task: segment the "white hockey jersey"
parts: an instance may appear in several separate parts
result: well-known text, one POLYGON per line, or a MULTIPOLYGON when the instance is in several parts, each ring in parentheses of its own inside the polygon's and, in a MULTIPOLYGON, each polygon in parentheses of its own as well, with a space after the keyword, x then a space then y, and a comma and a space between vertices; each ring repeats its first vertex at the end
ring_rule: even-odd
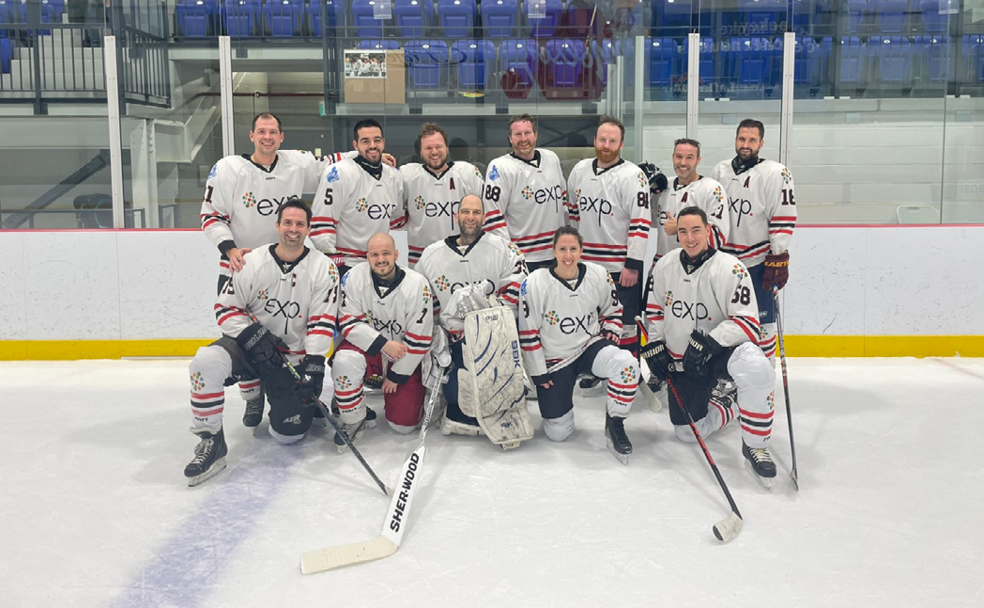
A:
POLYGON ((703 331, 724 347, 731 347, 747 341, 758 344, 760 330, 759 315, 754 288, 747 269, 735 256, 715 250, 709 258, 688 273, 683 249, 676 249, 664 256, 653 266, 651 287, 646 307, 646 322, 649 341, 662 340, 673 358, 679 362, 685 354, 691 334, 695 328, 703 331))
POLYGON ((597 169, 597 159, 584 159, 573 168, 568 179, 568 186, 572 226, 577 227, 584 240, 582 260, 598 263, 611 273, 620 273, 624 267, 642 272, 650 232, 649 185, 646 176, 637 165, 623 159, 608 169, 597 169))
POLYGON ((622 329, 622 306, 617 297, 614 283, 609 273, 599 264, 581 262, 578 277, 573 284, 556 276, 551 268, 542 268, 535 271, 522 283, 520 291, 519 337, 527 370, 534 382, 546 374, 570 364, 591 344, 601 339, 600 334, 605 331, 620 334, 622 329))
POLYGON ((248 154, 222 158, 213 167, 208 176, 201 211, 202 228, 207 238, 222 251, 234 247, 250 249, 279 241, 276 229, 276 215, 281 205, 292 197, 298 197, 315 192, 325 167, 355 153, 335 153, 325 157, 317 157, 308 152, 293 150, 279 150, 274 163, 268 169, 253 162, 248 154))
MULTIPOLYGON (((482 233, 476 241, 463 250, 457 244, 457 234, 428 246, 424 251, 415 269, 429 281, 435 296, 435 314, 439 315, 442 308, 446 307, 453 293, 460 287, 477 283, 490 283, 492 290, 515 314, 518 301, 520 284, 526 277, 527 271, 524 259, 516 245, 494 234, 482 233)), ((461 339, 460 331, 449 330, 454 340, 461 339)))
POLYGON ((326 355, 330 352, 335 330, 339 291, 339 278, 337 269, 331 261, 317 252, 306 248, 300 259, 290 263, 282 262, 275 254, 276 244, 252 250, 245 255, 246 264, 242 271, 234 273, 219 295, 215 308, 216 319, 223 334, 236 337, 255 320, 282 339, 288 348, 291 360, 296 363, 306 355, 326 355))
POLYGON ((377 232, 388 233, 397 210, 403 198, 403 180, 397 170, 382 162, 380 179, 373 176, 354 159, 347 159, 325 168, 312 206, 313 215, 310 237, 316 248, 327 254, 339 254, 342 265, 351 266, 366 260, 368 240, 377 232))
POLYGON ((555 231, 568 222, 569 206, 566 184, 558 157, 554 152, 544 149, 537 149, 531 162, 509 154, 496 158, 489 166, 484 184, 485 230, 515 243, 523 253, 527 262, 539 262, 552 260, 552 238, 555 231))
POLYGON ((707 213, 710 231, 709 243, 712 248, 719 249, 726 243, 730 228, 730 214, 723 188, 719 182, 705 175, 687 185, 680 186, 676 177, 670 186, 660 194, 652 211, 653 225, 657 231, 657 247, 655 259, 659 259, 668 252, 680 247, 677 235, 667 235, 663 228, 670 213, 675 219, 683 208, 695 206, 707 213))
POLYGON ((767 254, 777 254, 787 251, 797 217, 792 174, 786 167, 775 161, 761 159, 758 164, 736 174, 731 160, 723 161, 716 166, 713 177, 723 185, 728 199, 730 218, 730 229, 726 244, 720 250, 735 255, 749 268, 763 263, 767 254))
POLYGON ((426 247, 458 232, 455 216, 460 200, 469 194, 481 197, 483 189, 483 177, 475 166, 465 161, 449 161, 447 169, 439 175, 432 173, 424 164, 410 163, 400 167, 399 171, 404 181, 403 201, 392 228, 406 228, 408 240, 408 263, 413 268, 426 247))
POLYGON ((407 354, 398 361, 391 363, 387 378, 399 384, 405 383, 427 353, 431 344, 434 314, 431 289, 426 279, 416 271, 397 267, 397 276, 387 288, 371 270, 369 263, 359 263, 342 277, 339 330, 344 339, 368 354, 376 355, 388 340, 401 341, 407 348, 407 354))

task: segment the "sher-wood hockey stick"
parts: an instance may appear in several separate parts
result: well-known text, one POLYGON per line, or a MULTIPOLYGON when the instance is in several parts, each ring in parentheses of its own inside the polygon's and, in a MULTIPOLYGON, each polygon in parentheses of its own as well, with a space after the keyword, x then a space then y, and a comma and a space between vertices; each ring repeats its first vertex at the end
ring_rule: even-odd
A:
MULTIPOLYGON (((325 404, 316 398, 315 403, 337 434, 341 437, 345 444, 366 470, 381 490, 386 496, 392 496, 392 493, 377 475, 354 445, 350 441, 346 433, 340 430, 325 404)), ((284 356, 284 361, 286 366, 294 377, 296 381, 300 382, 301 378, 295 367, 284 356)))
POLYGON ((431 390, 431 394, 425 409, 419 439, 414 449, 404 462, 400 472, 398 488, 393 494, 380 534, 372 540, 311 551, 303 554, 301 558, 301 574, 309 574, 389 557, 398 550, 405 529, 412 500, 420 480, 420 470, 426 450, 425 440, 440 385, 435 389, 431 390))
POLYGON ((786 410, 790 444, 792 465, 790 475, 795 490, 799 491, 798 479, 798 475, 791 410, 784 343, 783 326, 780 311, 780 304, 778 294, 779 289, 777 285, 773 285, 773 293, 775 314, 777 325, 777 337, 779 345, 780 359, 783 383, 786 410))
POLYGON ((727 542, 735 538, 741 531, 743 524, 742 517, 734 500, 695 423, 689 411, 677 390, 671 378, 667 376, 666 382, 678 405, 686 416, 690 427, 696 438, 710 466, 732 509, 731 515, 713 526, 713 532, 718 541, 727 542))

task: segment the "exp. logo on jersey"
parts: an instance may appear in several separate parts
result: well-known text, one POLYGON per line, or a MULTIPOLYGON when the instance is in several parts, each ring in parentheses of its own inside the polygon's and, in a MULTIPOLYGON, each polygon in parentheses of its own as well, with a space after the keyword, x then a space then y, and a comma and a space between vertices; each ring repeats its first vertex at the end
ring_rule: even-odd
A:
POLYGON ((450 282, 445 275, 442 275, 435 280, 435 284, 439 291, 445 291, 450 288, 450 282))
POLYGON ((748 199, 734 198, 729 198, 729 209, 730 213, 737 214, 737 219, 735 222, 735 227, 740 226, 743 215, 753 216, 751 203, 748 199))
POLYGON ((489 181, 494 181, 500 177, 497 167, 494 164, 488 176, 489 181))
POLYGON ((521 194, 525 200, 532 200, 538 204, 542 204, 553 201, 558 204, 567 196, 567 193, 561 185, 553 185, 555 186, 534 190, 529 186, 524 187, 521 194))
POLYGON ((243 197, 242 201, 245 207, 249 209, 256 205, 256 200, 252 192, 246 192, 243 197))
POLYGON ((399 336, 403 334, 403 328, 401 324, 395 320, 383 321, 373 318, 372 323, 373 328, 380 333, 384 332, 388 332, 391 337, 399 336))
POLYGON ((329 184, 339 180, 339 176, 338 174, 337 167, 332 167, 326 176, 326 180, 329 184))
POLYGON ((613 206, 609 200, 602 198, 595 198, 587 196, 583 197, 578 197, 576 192, 575 198, 582 213, 597 212, 598 224, 601 225, 603 216, 611 216, 613 213, 613 206))
POLYGON ((709 312, 705 304, 701 302, 691 303, 681 300, 675 300, 669 307, 672 314, 679 319, 694 321, 712 321, 713 319, 709 316, 709 312))
POLYGON ((417 209, 419 210, 423 209, 426 205, 426 203, 423 197, 424 196, 418 195, 415 199, 415 204, 417 209))
POLYGON ((672 291, 667 291, 665 292, 664 301, 664 308, 669 308, 673 301, 673 296, 672 291))
POLYGON ((550 325, 556 325, 562 333, 569 335, 582 331, 589 336, 592 335, 588 327, 593 324, 596 315, 592 312, 582 316, 564 317, 560 317, 556 311, 548 311, 544 317, 550 325))
POLYGON ((390 218, 392 212, 397 206, 393 204, 387 204, 383 205, 377 204, 369 204, 366 197, 361 197, 356 202, 355 206, 358 212, 366 212, 370 219, 375 220, 386 218, 390 218))
POLYGON ((266 301, 269 297, 268 290, 264 289, 262 289, 258 291, 257 296, 257 300, 261 302, 266 301))

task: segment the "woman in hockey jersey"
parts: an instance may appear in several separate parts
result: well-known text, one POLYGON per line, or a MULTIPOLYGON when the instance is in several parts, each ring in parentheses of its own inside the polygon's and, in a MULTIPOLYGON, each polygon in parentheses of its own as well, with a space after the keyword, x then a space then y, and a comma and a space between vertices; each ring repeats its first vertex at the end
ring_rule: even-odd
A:
POLYGON ((522 284, 520 294, 519 336, 527 371, 537 387, 538 401, 547 437, 555 441, 564 441, 574 431, 573 390, 579 374, 591 374, 607 380, 607 410, 605 431, 608 447, 619 460, 626 463, 632 447, 622 426, 634 399, 640 375, 637 359, 617 346, 622 326, 622 309, 611 277, 600 265, 581 261, 583 240, 576 229, 562 226, 553 236, 554 266, 534 271, 522 284))

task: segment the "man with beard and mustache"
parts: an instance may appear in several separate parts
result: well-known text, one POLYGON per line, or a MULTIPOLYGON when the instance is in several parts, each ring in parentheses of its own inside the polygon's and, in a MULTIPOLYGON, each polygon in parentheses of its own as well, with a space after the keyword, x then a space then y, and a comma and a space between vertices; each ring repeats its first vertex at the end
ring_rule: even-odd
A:
MULTIPOLYGON (((650 189, 647 178, 637 165, 620 157, 620 152, 624 144, 624 125, 612 116, 602 116, 594 140, 596 159, 583 159, 572 169, 568 182, 570 205, 578 210, 578 216, 571 222, 584 238, 582 259, 599 264, 610 274, 615 283, 617 296, 623 307, 620 346, 634 354, 638 353, 638 340, 635 317, 641 313, 643 295, 641 274, 647 247, 651 222, 649 206, 650 189)), ((599 379, 585 378, 580 383, 581 389, 603 389, 599 379)))
POLYGON ((462 199, 455 220, 461 232, 429 245, 424 251, 416 268, 430 283, 437 300, 434 308, 441 313, 440 322, 449 335, 452 364, 449 369, 448 381, 443 388, 447 409, 441 423, 442 434, 484 435, 475 417, 465 415, 459 406, 457 370, 464 367, 462 349, 463 333, 460 319, 455 325, 450 304, 454 293, 463 288, 477 284, 482 285, 484 294, 495 293, 515 314, 519 295, 519 286, 528 273, 522 254, 514 244, 494 234, 483 233, 484 209, 479 196, 469 195, 462 199))
POLYGON ((468 162, 450 160, 446 130, 434 123, 424 123, 419 134, 421 163, 409 163, 399 168, 404 184, 402 210, 393 225, 394 228, 407 227, 409 266, 414 267, 425 247, 455 233, 458 229, 455 218, 459 202, 467 195, 482 195, 483 177, 476 167, 468 162))
POLYGON ((768 358, 774 362, 776 346, 776 332, 773 287, 780 289, 787 283, 789 259, 788 248, 797 216, 795 203, 793 178, 788 168, 777 162, 760 158, 759 154, 764 142, 764 126, 760 121, 745 119, 738 124, 735 146, 737 155, 732 160, 719 162, 712 176, 722 184, 727 195, 730 215, 730 227, 727 241, 719 250, 737 256, 748 269, 756 292, 761 330, 759 344, 768 358))
POLYGON ((558 156, 550 150, 536 148, 537 136, 535 119, 526 113, 511 118, 508 125, 512 153, 496 158, 490 163, 485 180, 483 198, 486 211, 485 230, 515 243, 523 253, 530 270, 553 265, 552 239, 556 229, 567 224, 569 214, 573 216, 577 211, 568 207, 566 183, 558 156))
POLYGON ((355 158, 342 160, 324 171, 319 188, 312 205, 313 217, 310 237, 316 248, 332 258, 342 275, 357 263, 366 260, 368 239, 375 233, 389 231, 399 203, 403 200, 403 181, 399 171, 383 162, 385 142, 381 125, 373 119, 364 119, 355 124, 353 146, 358 153, 355 158))
MULTIPOLYGON (((380 232, 373 235, 367 242, 368 262, 356 265, 342 278, 339 311, 339 332, 343 340, 335 353, 332 369, 340 430, 346 433, 353 443, 358 441, 367 422, 367 409, 364 402, 364 385, 366 376, 381 375, 384 379, 382 384, 385 406, 385 418, 393 429, 400 433, 410 433, 421 420, 425 390, 421 377, 421 362, 428 352, 432 341, 433 317, 432 293, 427 279, 415 271, 397 266, 398 253, 393 239, 389 234, 380 232), (383 370, 384 357, 390 363, 388 371, 383 370)), ((340 452, 345 449, 344 441, 336 433, 335 442, 340 452)))

